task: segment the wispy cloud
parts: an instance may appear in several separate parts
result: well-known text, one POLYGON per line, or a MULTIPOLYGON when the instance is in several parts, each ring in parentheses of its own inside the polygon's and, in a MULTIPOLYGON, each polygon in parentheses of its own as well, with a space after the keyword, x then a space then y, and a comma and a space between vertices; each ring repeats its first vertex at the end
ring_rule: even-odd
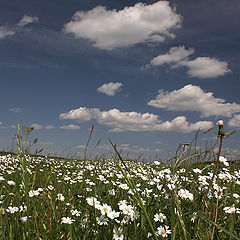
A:
POLYGON ((16 125, 6 126, 1 126, 2 124, 1 120, 0 123, 1 128, 4 129, 16 129, 16 125))
POLYGON ((36 130, 39 130, 43 128, 44 127, 40 124, 35 123, 33 124, 29 127, 33 127, 35 131, 36 130))
MULTIPOLYGON (((20 21, 16 24, 16 26, 21 27, 22 27, 30 23, 37 22, 39 21, 39 18, 35 16, 32 16, 24 15, 20 21)), ((16 29, 12 28, 10 29, 9 27, 5 26, 0 26, 0 39, 3 39, 9 36, 11 36, 15 34, 16 33, 16 29)))
MULTIPOLYGON (((118 147, 119 151, 138 153, 149 152, 153 152, 158 153, 163 151, 163 150, 158 148, 152 149, 141 146, 136 145, 124 144, 120 144, 118 147)), ((113 150, 112 146, 109 144, 104 144, 102 145, 98 145, 96 149, 101 150, 108 151, 113 150)), ((83 149, 87 148, 86 147, 86 145, 77 145, 76 148, 83 149)))
POLYGON ((32 16, 24 15, 22 18, 16 25, 22 27, 28 24, 36 22, 39 22, 39 18, 35 16, 32 16))
POLYGON ((88 121, 92 119, 96 119, 99 124, 105 125, 114 128, 109 130, 112 132, 135 131, 167 131, 186 132, 190 132, 195 131, 199 129, 206 129, 212 127, 212 122, 208 121, 201 121, 194 123, 188 123, 185 116, 179 116, 170 121, 163 122, 159 119, 157 115, 152 114, 148 113, 126 112, 121 112, 117 109, 112 109, 108 111, 101 111, 97 108, 87 109, 89 108, 82 107, 72 110, 67 113, 60 114, 59 119, 68 119, 75 120, 79 122, 88 121))
POLYGON ((64 125, 60 127, 61 129, 74 130, 79 130, 80 128, 81 127, 73 124, 69 124, 71 125, 64 125))
POLYGON ((54 126, 52 125, 47 125, 46 124, 45 129, 49 130, 54 128, 54 126))
POLYGON ((157 56, 152 59, 149 64, 145 65, 144 69, 145 68, 160 66, 164 64, 170 64, 170 68, 175 68, 184 66, 188 68, 187 74, 191 77, 194 77, 202 79, 207 78, 214 78, 225 75, 227 73, 232 71, 228 68, 228 63, 223 61, 220 61, 215 58, 205 57, 199 57, 195 59, 191 60, 188 59, 189 56, 193 54, 195 50, 191 48, 187 51, 184 46, 180 46, 178 47, 172 47, 166 54, 160 55, 157 56))
POLYGON ((97 91, 105 94, 109 96, 113 96, 118 92, 121 90, 122 84, 123 83, 117 82, 115 83, 111 82, 109 83, 105 84, 104 83, 101 87, 97 88, 97 91))
POLYGON ((37 144, 48 146, 49 145, 53 145, 55 143, 51 142, 47 142, 41 141, 37 144))
POLYGON ((226 116, 230 117, 234 113, 240 112, 240 104, 234 103, 226 103, 226 99, 215 98, 212 92, 207 92, 203 91, 200 87, 189 84, 180 89, 170 92, 159 89, 158 94, 155 99, 148 101, 148 105, 164 109, 171 111, 196 111, 200 112, 202 117, 217 116, 226 116))
POLYGON ((8 36, 14 35, 15 33, 15 32, 11 30, 4 26, 0 26, 0 39, 2 39, 8 36))
POLYGON ((44 129, 49 130, 54 128, 54 126, 52 125, 48 125, 44 126, 40 124, 36 123, 33 124, 29 127, 33 127, 35 131, 36 130, 39 130, 44 129))
MULTIPOLYGON (((32 16, 24 15, 20 21, 16 24, 16 26, 21 27, 22 27, 30 23, 37 22, 39 21, 39 18, 35 16, 32 16)), ((16 32, 17 31, 13 29, 15 28, 10 29, 9 27, 5 26, 0 26, 0 39, 6 38, 7 36, 11 36, 15 34, 16 32)))
POLYGON ((10 108, 9 111, 17 113, 21 113, 22 111, 22 109, 18 107, 14 108, 10 108))
POLYGON ((171 38, 175 36, 172 32, 173 29, 181 26, 182 17, 176 13, 175 9, 171 8, 168 1, 159 1, 155 3, 147 5, 142 3, 138 3, 134 6, 130 7, 126 7, 122 10, 119 11, 115 10, 108 10, 102 6, 98 6, 89 11, 78 11, 73 15, 72 20, 64 25, 63 31, 67 33, 72 33, 77 38, 83 38, 88 39, 93 42, 95 47, 102 49, 110 50, 119 47, 127 47, 139 43, 143 43, 147 41, 152 42, 163 42, 167 36, 171 38))

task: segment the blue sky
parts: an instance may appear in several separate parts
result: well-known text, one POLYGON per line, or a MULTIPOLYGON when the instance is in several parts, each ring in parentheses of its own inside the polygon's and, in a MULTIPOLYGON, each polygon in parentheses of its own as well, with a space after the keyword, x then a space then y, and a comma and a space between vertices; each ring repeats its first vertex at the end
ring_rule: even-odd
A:
MULTIPOLYGON (((110 152, 108 137, 131 156, 142 155, 153 158, 157 155, 163 158, 174 152, 179 143, 188 142, 194 137, 198 129, 204 130, 215 125, 219 119, 223 119, 226 131, 240 127, 239 70, 240 48, 239 18, 240 10, 239 0, 224 0, 200 1, 184 0, 162 1, 121 1, 53 0, 13 1, 2 0, 1 4, 0 21, 0 70, 1 74, 0 115, 0 145, 3 150, 11 146, 11 140, 15 133, 17 124, 35 127, 31 137, 39 137, 37 148, 44 147, 45 153, 82 152, 87 140, 91 126, 95 126, 91 145, 95 145, 100 138, 103 138, 97 151, 110 152)), ((225 142, 225 149, 233 153, 239 154, 239 132, 225 142)), ((198 140, 199 147, 216 134, 216 130, 198 140)))

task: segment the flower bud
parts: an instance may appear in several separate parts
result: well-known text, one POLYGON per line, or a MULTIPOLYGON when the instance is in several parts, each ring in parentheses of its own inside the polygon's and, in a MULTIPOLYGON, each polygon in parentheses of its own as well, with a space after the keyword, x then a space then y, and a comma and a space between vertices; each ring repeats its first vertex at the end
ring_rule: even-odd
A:
POLYGON ((218 122, 218 126, 223 126, 223 120, 219 120, 218 122))
POLYGON ((218 133, 218 137, 224 137, 225 135, 224 129, 223 126, 223 120, 219 120, 218 123, 219 130, 218 133))

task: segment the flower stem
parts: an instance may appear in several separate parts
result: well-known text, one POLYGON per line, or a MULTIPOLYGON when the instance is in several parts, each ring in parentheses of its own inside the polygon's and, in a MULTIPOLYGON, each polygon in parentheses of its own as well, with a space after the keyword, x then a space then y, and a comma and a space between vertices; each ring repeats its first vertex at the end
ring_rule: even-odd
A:
POLYGON ((204 208, 205 204, 209 191, 213 184, 214 178, 217 172, 218 167, 219 163, 219 160, 221 152, 223 137, 224 137, 223 135, 219 135, 220 141, 218 152, 217 161, 216 161, 212 177, 209 185, 207 189, 204 197, 202 203, 202 207, 199 211, 196 218, 195 223, 195 230, 196 230, 200 216, 204 208))

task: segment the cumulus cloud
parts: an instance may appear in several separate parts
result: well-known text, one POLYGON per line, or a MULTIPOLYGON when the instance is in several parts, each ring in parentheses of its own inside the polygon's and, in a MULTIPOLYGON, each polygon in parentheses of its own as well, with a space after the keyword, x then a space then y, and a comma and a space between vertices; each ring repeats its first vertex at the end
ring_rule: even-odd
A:
POLYGON ((228 125, 228 126, 233 127, 240 127, 240 114, 235 114, 237 115, 234 115, 232 119, 229 120, 228 125))
POLYGON ((8 36, 14 35, 15 33, 15 32, 11 30, 4 26, 0 26, 0 39, 2 39, 8 36))
POLYGON ((17 113, 21 113, 22 111, 22 109, 18 107, 14 108, 10 108, 9 111, 17 113))
POLYGON ((67 33, 72 33, 77 38, 84 38, 93 42, 95 47, 102 49, 110 50, 119 47, 125 47, 139 43, 143 43, 147 41, 152 42, 163 42, 166 37, 175 37, 172 30, 181 26, 182 16, 176 13, 175 9, 171 8, 168 1, 159 1, 155 3, 147 5, 142 3, 138 3, 134 6, 125 8, 121 10, 108 10, 102 6, 98 6, 89 11, 78 11, 73 15, 72 20, 64 25, 63 31, 67 33))
POLYGON ((81 127, 73 124, 69 124, 71 125, 64 125, 60 127, 61 129, 74 130, 79 130, 80 128, 81 127))
POLYGON ((39 18, 35 16, 32 16, 24 15, 22 18, 16 25, 22 27, 28 24, 35 22, 39 22, 39 18))
POLYGON ((64 113, 61 113, 59 117, 61 119, 75 120, 79 122, 88 121, 92 119, 96 119, 98 123, 113 128, 109 130, 112 132, 135 131, 169 131, 186 132, 190 132, 195 131, 199 129, 206 129, 212 127, 212 122, 206 121, 201 121, 194 123, 188 123, 185 116, 179 116, 169 122, 170 121, 163 122, 159 120, 158 116, 153 114, 147 113, 142 114, 137 112, 121 112, 117 109, 112 109, 108 111, 101 111, 97 108, 90 109, 83 107, 64 113))
POLYGON ((89 121, 93 118, 97 118, 97 116, 99 113, 100 112, 99 109, 95 108, 93 108, 89 109, 84 107, 80 107, 80 108, 72 110, 71 110, 67 113, 61 113, 59 117, 61 119, 71 119, 75 120, 79 122, 84 122, 89 121))
POLYGON ((29 127, 33 127, 35 131, 36 130, 39 130, 43 128, 44 127, 40 124, 34 123, 36 124, 33 124, 29 127))
POLYGON ((193 77, 197 77, 202 79, 207 78, 214 78, 225 75, 226 73, 231 72, 229 68, 228 70, 228 64, 229 63, 220 61, 214 58, 206 57, 199 57, 191 61, 186 61, 181 63, 181 65, 186 66, 190 69, 187 72, 189 76, 193 77))
POLYGON ((215 98, 212 92, 204 92, 200 87, 189 84, 180 89, 170 92, 159 89, 158 94, 155 99, 148 101, 148 105, 172 111, 197 111, 201 112, 201 117, 218 116, 225 116, 229 117, 234 113, 240 112, 240 104, 234 103, 226 103, 225 99, 215 98))
POLYGON ((111 82, 107 84, 103 84, 101 87, 97 88, 97 91, 105 94, 109 96, 113 96, 118 92, 121 90, 122 83, 118 82, 115 83, 111 82))
POLYGON ((172 47, 169 51, 168 53, 155 57, 144 67, 146 68, 159 66, 165 64, 175 64, 169 66, 175 68, 184 66, 188 68, 187 74, 191 77, 194 77, 202 79, 207 78, 214 78, 225 75, 227 73, 232 71, 228 68, 228 63, 223 61, 220 61, 215 58, 205 57, 199 57, 193 60, 188 59, 189 55, 193 54, 195 49, 191 48, 187 51, 184 46, 181 46, 177 47, 172 47))
POLYGON ((150 64, 146 65, 146 67, 155 66, 159 66, 165 64, 176 63, 188 59, 188 56, 194 53, 194 49, 192 48, 191 48, 188 50, 186 50, 184 46, 180 46, 178 47, 174 47, 170 48, 169 52, 165 54, 161 55, 157 55, 159 56, 153 58, 150 62, 150 64))

